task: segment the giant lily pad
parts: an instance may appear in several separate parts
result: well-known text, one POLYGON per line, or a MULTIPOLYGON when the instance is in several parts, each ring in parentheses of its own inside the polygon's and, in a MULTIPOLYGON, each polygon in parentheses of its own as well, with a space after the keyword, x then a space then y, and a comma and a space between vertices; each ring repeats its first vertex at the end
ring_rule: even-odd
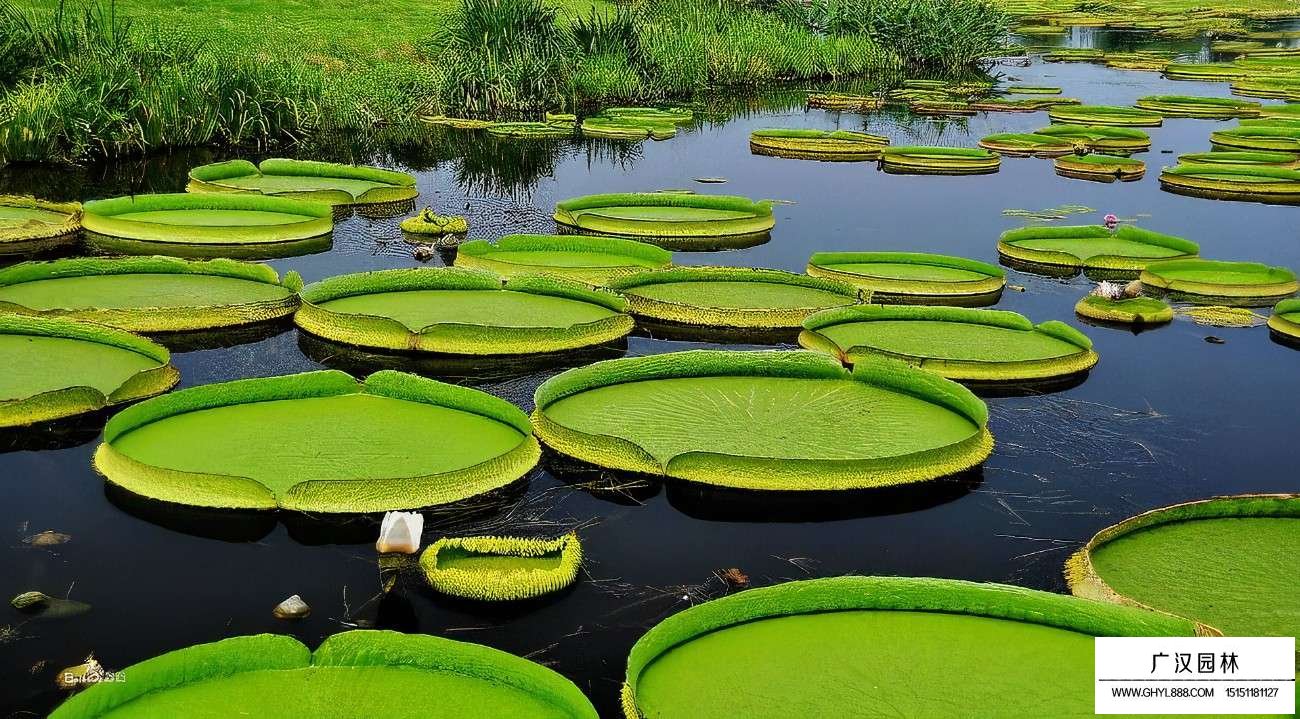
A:
POLYGON ((820 252, 812 254, 806 270, 810 275, 840 280, 870 291, 872 301, 907 304, 977 305, 993 304, 998 300, 1005 285, 1005 273, 998 267, 966 258, 915 252, 820 252))
POLYGON ((169 352, 160 345, 130 333, 101 325, 59 318, 44 318, 0 314, 0 365, 5 369, 0 375, 0 427, 20 426, 78 415, 160 394, 171 388, 179 379, 179 372, 171 365, 169 352))
POLYGON ((1000 155, 981 148, 902 146, 886 148, 882 155, 881 166, 887 172, 898 174, 921 174, 956 175, 987 174, 997 172, 1000 166, 1000 155))
POLYGON ((883 106, 884 102, 882 98, 873 96, 828 92, 822 93, 810 93, 807 98, 807 106, 811 108, 864 113, 878 110, 883 106))
POLYGON ((1188 80, 1212 82, 1227 82, 1239 80, 1251 74, 1249 70, 1231 63, 1170 63, 1165 66, 1163 73, 1167 78, 1175 80, 1188 80))
POLYGON ((797 328, 808 315, 823 309, 861 302, 860 292, 850 285, 839 281, 765 269, 716 267, 680 267, 671 269, 639 273, 613 280, 608 287, 626 297, 632 314, 655 320, 710 327, 768 329, 797 328))
POLYGON ((847 364, 855 364, 870 356, 894 357, 951 379, 975 382, 1014 382, 1055 379, 1076 375, 1091 369, 1098 360, 1088 337, 1062 322, 1051 321, 1035 326, 1027 318, 1013 312, 952 307, 930 307, 866 305, 821 312, 806 319, 799 341, 802 346, 832 355, 847 364))
POLYGON ((850 373, 835 360, 817 353, 794 351, 693 351, 605 361, 559 374, 538 388, 533 419, 539 437, 560 453, 601 466, 741 489, 784 491, 840 490, 887 486, 928 480, 973 468, 987 458, 992 448, 985 404, 958 384, 890 360, 863 361, 850 373))
POLYGON ((1181 165, 1166 168, 1161 172, 1160 181, 1162 189, 1173 193, 1205 198, 1285 204, 1300 204, 1300 171, 1277 166, 1208 164, 1204 165, 1181 165))
POLYGON ((228 257, 251 258, 289 256, 328 248, 333 224, 331 206, 321 203, 244 193, 179 193, 134 196, 92 201, 85 204, 82 222, 92 246, 104 251, 125 254, 161 254, 191 257, 228 257))
POLYGON ((273 158, 256 165, 245 160, 233 160, 201 166, 190 170, 187 192, 245 192, 323 202, 338 206, 371 205, 406 202, 418 196, 415 179, 411 174, 373 167, 309 161, 273 158))
POLYGON ((1029 269, 1043 268, 1051 275, 1054 268, 1076 273, 1081 270, 1094 270, 1136 273, 1154 261, 1195 257, 1200 252, 1197 244, 1181 238, 1126 225, 1112 231, 1102 226, 1030 226, 1004 232, 998 242, 998 254, 1011 265, 1022 265, 1029 269))
POLYGON ((743 238, 756 235, 765 235, 775 224, 770 202, 753 202, 744 197, 687 193, 617 193, 585 196, 558 202, 554 217, 559 224, 594 234, 618 235, 642 238, 673 249, 694 247, 702 241, 711 242, 726 238, 743 238))
POLYGON ((1181 117, 1219 119, 1259 116, 1261 107, 1260 103, 1238 100, 1229 98, 1170 95, 1157 95, 1139 98, 1135 104, 1137 108, 1154 112, 1167 117, 1181 117))
POLYGON ((485 536, 471 537, 444 537, 428 547, 421 556, 420 564, 429 583, 437 591, 454 596, 483 601, 506 601, 531 599, 564 589, 576 581, 582 560, 581 544, 576 533, 570 533, 554 539, 485 536))
POLYGON ((750 134, 751 153, 785 158, 833 161, 852 161, 877 159, 889 142, 888 138, 863 132, 838 130, 830 131, 807 129, 759 129, 750 134))
POLYGON ((1056 157, 1075 153, 1076 143, 1070 139, 1030 133, 998 133, 983 137, 978 143, 981 148, 1009 156, 1024 157, 1056 157))
POLYGON ((301 292, 302 306, 295 317, 298 327, 317 336, 351 345, 391 351, 413 351, 468 355, 510 355, 560 351, 592 346, 624 337, 632 330, 633 320, 625 312, 628 304, 615 294, 556 277, 520 276, 505 281, 490 272, 459 268, 426 268, 389 270, 334 277, 310 285, 301 292))
POLYGON ((40 252, 54 248, 74 240, 81 228, 81 206, 77 203, 55 203, 28 197, 0 195, 0 256, 40 252))
POLYGON ((1080 597, 1157 609, 1192 619, 1233 636, 1297 636, 1300 632, 1300 592, 1296 592, 1295 579, 1300 573, 1300 494, 1230 496, 1184 503, 1142 513, 1098 532, 1066 565, 1066 576, 1072 592, 1080 597))
POLYGON ((1145 175, 1145 163, 1141 160, 1125 157, 1097 154, 1081 155, 1073 155, 1060 157, 1054 162, 1056 174, 1063 176, 1078 179, 1106 182, 1122 181, 1126 182, 1139 180, 1145 175))
POLYGON ((1288 339, 1294 342, 1300 342, 1300 299, 1288 299, 1280 302, 1275 306, 1268 322, 1269 329, 1277 335, 1288 339))
POLYGON ((997 717, 1040 716, 1093 717, 1094 636, 1195 636, 1199 627, 1182 617, 1088 601, 1025 588, 945 579, 849 576, 793 582, 743 592, 689 608, 659 623, 638 640, 630 653, 623 695, 623 708, 628 718, 682 719, 701 716, 699 707, 726 707, 720 714, 757 719, 782 719, 793 715, 809 719, 883 714, 902 717, 952 716, 956 701, 963 716, 997 717))
POLYGON ((233 509, 289 509, 313 512, 355 513, 415 508, 458 501, 512 484, 535 466, 540 454, 524 414, 510 403, 479 391, 393 371, 379 371, 361 383, 343 372, 328 370, 296 375, 251 379, 194 387, 132 406, 110 419, 94 463, 108 481, 136 494, 178 504, 233 509))
POLYGON ((1181 164, 1201 165, 1220 164, 1246 166, 1252 165, 1261 166, 1270 166, 1294 169, 1300 166, 1300 156, 1287 152, 1247 151, 1211 151, 1213 152, 1186 153, 1178 156, 1177 160, 1181 164))
POLYGON ((1141 280, 1144 287, 1167 293, 1177 299, 1183 299, 1200 304, 1223 304, 1243 306, 1266 306, 1290 296, 1300 289, 1295 273, 1288 269, 1250 262, 1232 262, 1195 259, 1151 263, 1142 271, 1141 280))
POLYGON ((1149 150, 1151 146, 1150 136, 1143 131, 1134 128, 1085 125, 1061 124, 1035 130, 1033 134, 1068 140, 1091 151, 1115 154, 1127 154, 1149 150))
POLYGON ((1085 105, 1068 105, 1054 107, 1048 110, 1048 116, 1055 123, 1128 127, 1159 127, 1163 122, 1161 114, 1131 107, 1119 106, 1085 105))
POLYGON ((487 126, 486 130, 489 134, 516 139, 559 139, 573 137, 575 129, 573 121, 559 122, 545 122, 529 121, 527 122, 495 122, 487 126))
POLYGON ((549 719, 597 719, 596 711, 575 684, 542 665, 489 647, 427 635, 366 630, 339 633, 326 639, 314 653, 293 637, 267 634, 235 637, 173 651, 126 668, 120 673, 127 681, 99 683, 70 698, 51 715, 52 719, 121 719, 168 716, 207 719, 246 716, 262 719, 340 719, 364 716, 409 719, 436 717, 533 717, 549 719))
POLYGON ((672 259, 671 253, 657 246, 627 239, 564 235, 520 235, 503 236, 495 244, 480 240, 459 245, 455 261, 456 266, 484 269, 509 277, 525 274, 547 274, 598 285, 625 274, 668 267, 672 259))
POLYGON ((585 119, 580 127, 585 136, 619 139, 646 139, 663 140, 672 138, 677 132, 676 124, 668 122, 658 122, 647 119, 639 119, 635 117, 612 117, 596 116, 585 119))
POLYGON ((1136 297, 1115 299, 1094 295, 1087 295, 1075 304, 1075 311, 1079 316, 1096 321, 1106 323, 1137 325, 1150 325, 1167 323, 1174 319, 1173 309, 1163 301, 1147 297, 1136 297))
POLYGON ((0 271, 0 310, 13 312, 84 319, 138 332, 170 332, 230 327, 286 317, 298 308, 297 290, 302 286, 295 272, 288 274, 283 282, 271 267, 228 260, 192 261, 163 257, 127 257, 123 258, 80 258, 19 264, 0 271))
POLYGON ((1300 128, 1279 123, 1271 125, 1241 125, 1232 129, 1213 132, 1211 136, 1212 143, 1217 147, 1239 150, 1300 153, 1300 128))

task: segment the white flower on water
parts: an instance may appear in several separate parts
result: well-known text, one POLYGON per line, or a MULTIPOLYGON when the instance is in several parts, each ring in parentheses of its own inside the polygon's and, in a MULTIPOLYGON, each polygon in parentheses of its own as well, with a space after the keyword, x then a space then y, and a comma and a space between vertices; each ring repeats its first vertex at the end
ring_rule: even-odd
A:
POLYGON ((419 552, 424 521, 422 514, 415 512, 400 512, 390 511, 385 514, 381 523, 379 537, 376 543, 376 550, 380 553, 392 553, 413 554, 419 552))
POLYGON ((1125 294, 1125 286, 1109 281, 1101 281, 1091 292, 1092 295, 1105 298, 1111 300, 1119 300, 1124 298, 1125 294))

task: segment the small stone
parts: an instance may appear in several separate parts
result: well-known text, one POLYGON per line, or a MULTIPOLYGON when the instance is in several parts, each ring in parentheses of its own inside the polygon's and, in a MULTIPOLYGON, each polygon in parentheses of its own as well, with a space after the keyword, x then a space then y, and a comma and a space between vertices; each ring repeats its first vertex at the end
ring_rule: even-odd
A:
POLYGON ((23 539, 24 544, 34 547, 46 547, 60 545, 71 541, 72 537, 67 534, 51 530, 47 530, 27 537, 23 539))
POLYGON ((298 595, 296 594, 289 597, 277 605, 273 611, 273 616, 278 619, 287 620, 297 620, 305 618, 309 616, 311 611, 310 606, 298 595))
POLYGON ((1212 336, 1207 336, 1203 339, 1208 343, 1219 345, 1227 344, 1225 339, 1216 336, 1212 336))

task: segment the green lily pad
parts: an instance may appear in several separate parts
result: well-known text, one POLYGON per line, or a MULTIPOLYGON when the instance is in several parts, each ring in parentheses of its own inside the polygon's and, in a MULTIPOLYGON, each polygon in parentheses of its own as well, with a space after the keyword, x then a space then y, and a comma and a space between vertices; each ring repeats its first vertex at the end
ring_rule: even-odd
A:
POLYGON ((548 274, 597 285, 606 283, 616 277, 635 272, 664 268, 671 264, 672 254, 657 246, 632 240, 611 237, 519 234, 504 236, 494 243, 478 240, 462 244, 458 249, 454 265, 492 271, 506 277, 528 274, 548 274))
POLYGON ((1196 244, 1182 238, 1126 225, 1112 231, 1102 226, 1070 226, 1060 227, 1034 226, 1015 229, 1003 233, 998 243, 999 256, 1012 264, 1021 263, 1028 269, 1043 268, 1060 268, 1076 272, 1080 270, 1102 270, 1136 273, 1154 261, 1195 257, 1200 250, 1196 244))
POLYGON ((1220 304, 1242 306, 1266 306, 1288 297, 1300 289, 1295 273, 1288 269, 1250 262, 1234 262, 1197 259, 1186 259, 1151 263, 1144 269, 1140 278, 1144 287, 1169 294, 1174 297, 1200 304, 1220 304))
POLYGON ((272 158, 255 165, 245 160, 233 160, 201 166, 190 170, 187 192, 243 192, 316 201, 338 206, 369 205, 406 202, 418 196, 415 179, 411 174, 372 167, 322 162, 272 158))
POLYGON ((805 270, 811 275, 838 280, 870 291, 872 301, 908 304, 982 305, 996 303, 1005 285, 1005 273, 996 266, 964 258, 926 253, 906 252, 819 252, 812 255, 805 270))
POLYGON ((39 252, 55 248, 73 241, 81 228, 81 206, 77 203, 55 203, 28 197, 0 195, 0 256, 39 252))
POLYGON ((641 238, 672 249, 694 248, 702 241, 706 243, 766 234, 775 224, 770 202, 754 202, 744 197, 665 192, 661 193, 621 193, 594 195, 570 199, 557 203, 554 218, 559 224, 589 233, 641 238))

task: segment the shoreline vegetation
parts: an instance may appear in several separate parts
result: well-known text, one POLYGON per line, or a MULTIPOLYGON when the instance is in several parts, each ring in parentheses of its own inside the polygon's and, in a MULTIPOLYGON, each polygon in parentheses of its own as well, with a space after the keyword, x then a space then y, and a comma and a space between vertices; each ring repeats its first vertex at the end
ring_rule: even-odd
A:
POLYGON ((549 112, 583 111, 612 103, 684 101, 708 92, 767 86, 784 81, 821 81, 913 71, 934 73, 964 71, 1004 46, 1012 18, 990 0, 632 0, 611 3, 603 0, 382 0, 341 10, 326 6, 289 10, 260 1, 230 9, 224 3, 202 0, 180 12, 157 0, 61 0, 54 8, 35 0, 0 0, 0 162, 76 162, 194 146, 275 148, 332 133, 364 132, 413 123, 421 116, 440 115, 528 119, 549 112))

